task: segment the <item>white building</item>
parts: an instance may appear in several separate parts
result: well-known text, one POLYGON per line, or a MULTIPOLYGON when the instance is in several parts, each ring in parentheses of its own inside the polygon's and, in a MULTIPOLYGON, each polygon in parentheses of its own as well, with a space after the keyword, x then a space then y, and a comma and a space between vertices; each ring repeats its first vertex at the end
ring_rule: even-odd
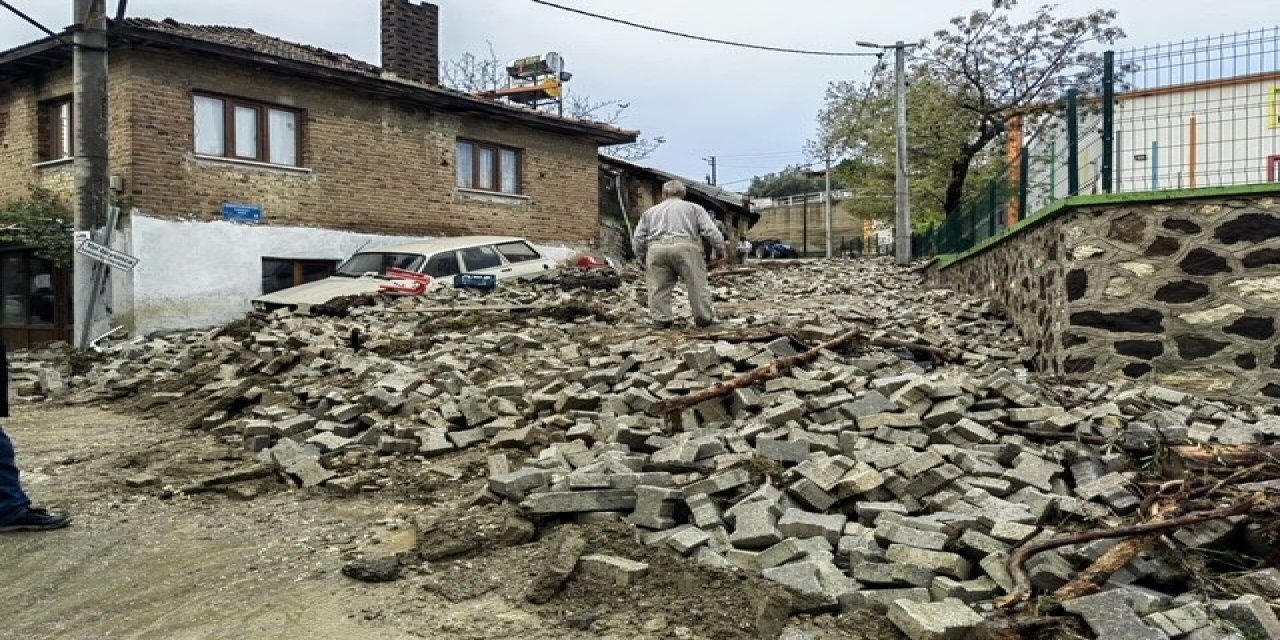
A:
MULTIPOLYGON (((1113 193, 1198 188, 1280 181, 1280 71, 1120 93, 1115 99, 1113 193)), ((1066 126, 1060 115, 1027 143, 1029 152, 1028 212, 1034 214, 1052 202, 1068 195, 1067 159, 1068 149, 1066 126)), ((1101 193, 1102 119, 1097 99, 1081 100, 1079 135, 1079 194, 1101 193)))

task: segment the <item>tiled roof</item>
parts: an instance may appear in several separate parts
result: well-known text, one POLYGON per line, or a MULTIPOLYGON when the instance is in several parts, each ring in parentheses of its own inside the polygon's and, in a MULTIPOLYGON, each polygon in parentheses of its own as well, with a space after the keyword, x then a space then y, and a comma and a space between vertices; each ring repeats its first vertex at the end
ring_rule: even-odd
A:
POLYGON ((125 18, 122 26, 159 32, 238 48, 287 59, 375 77, 379 76, 381 71, 379 67, 343 54, 262 34, 248 28, 224 26, 187 24, 171 19, 157 20, 142 18, 125 18))
MULTIPOLYGON (((182 40, 209 43, 241 51, 268 56, 304 65, 313 65, 353 75, 371 81, 383 83, 445 101, 456 108, 536 120, 556 128, 571 127, 576 133, 589 135, 603 144, 619 144, 633 141, 638 133, 591 120, 566 117, 520 105, 487 100, 449 88, 413 82, 402 78, 385 76, 379 66, 356 59, 348 55, 259 33, 250 28, 190 24, 168 19, 128 18, 114 25, 121 28, 111 30, 117 35, 145 37, 151 32, 158 38, 169 37, 182 40)), ((0 59, 5 59, 6 64, 21 64, 25 58, 43 57, 41 64, 48 66, 55 55, 57 64, 65 64, 69 47, 49 46, 57 43, 53 38, 46 38, 5 51, 0 51, 0 59)))

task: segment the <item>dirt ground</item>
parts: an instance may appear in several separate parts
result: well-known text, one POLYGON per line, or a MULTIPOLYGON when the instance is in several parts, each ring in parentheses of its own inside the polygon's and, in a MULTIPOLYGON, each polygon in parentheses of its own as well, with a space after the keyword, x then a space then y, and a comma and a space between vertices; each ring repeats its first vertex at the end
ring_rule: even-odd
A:
POLYGON ((651 551, 632 542, 624 525, 543 523, 534 539, 514 546, 480 544, 463 555, 433 562, 410 561, 402 580, 375 585, 343 577, 341 567, 355 557, 430 548, 450 526, 476 532, 502 521, 504 506, 471 504, 483 480, 482 458, 475 451, 395 469, 390 489, 346 497, 324 489, 292 489, 274 477, 236 484, 234 493, 199 493, 167 498, 164 489, 253 465, 241 452, 218 447, 212 439, 177 426, 115 413, 100 407, 17 406, 10 424, 29 491, 39 503, 74 512, 75 524, 64 531, 0 535, 0 639, 181 639, 440 638, 445 639, 550 638, 756 638, 764 628, 791 640, 861 639, 884 640, 901 637, 883 618, 871 615, 781 617, 777 603, 788 595, 758 578, 705 569, 664 551, 651 551), (542 567, 554 541, 568 527, 576 527, 589 541, 588 553, 608 552, 650 562, 650 575, 626 590, 574 576, 547 605, 529 605, 520 594, 542 567))

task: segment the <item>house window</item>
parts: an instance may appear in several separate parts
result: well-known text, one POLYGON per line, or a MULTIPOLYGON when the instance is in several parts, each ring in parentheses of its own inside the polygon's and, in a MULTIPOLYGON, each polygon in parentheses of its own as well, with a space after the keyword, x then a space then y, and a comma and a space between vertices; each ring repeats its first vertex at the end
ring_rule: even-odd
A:
POLYGON ((300 111, 236 98, 197 94, 193 96, 194 130, 194 152, 201 155, 216 156, 290 166, 299 166, 299 127, 300 111))
POLYGON ((50 161, 66 159, 73 157, 73 139, 72 98, 65 97, 40 104, 39 133, 40 161, 50 161))
POLYGON ((521 150, 487 143, 463 140, 457 142, 457 186, 461 188, 516 194, 522 193, 522 169, 523 159, 521 150))
POLYGON ((328 277, 333 274, 338 261, 330 260, 320 260, 277 258, 262 258, 262 293, 266 294, 328 277))
POLYGON ((31 250, 6 251, 0 257, 0 326, 9 327, 53 326, 57 309, 55 292, 56 282, 53 262, 37 256, 31 250))

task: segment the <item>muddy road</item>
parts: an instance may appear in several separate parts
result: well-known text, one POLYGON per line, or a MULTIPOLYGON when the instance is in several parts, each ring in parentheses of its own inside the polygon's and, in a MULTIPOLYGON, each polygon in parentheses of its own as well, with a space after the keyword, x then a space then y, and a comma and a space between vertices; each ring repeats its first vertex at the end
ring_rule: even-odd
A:
MULTIPOLYGON (((62 531, 0 535, 0 640, 136 638, 140 639, 503 638, 759 638, 760 609, 769 589, 755 581, 705 570, 663 552, 642 558, 655 566, 653 578, 628 590, 600 588, 585 581, 570 581, 560 595, 541 607, 525 603, 519 594, 544 563, 548 545, 539 540, 485 554, 414 565, 400 581, 378 584, 359 583, 340 574, 343 564, 362 553, 388 554, 414 546, 414 522, 485 516, 469 499, 484 480, 480 457, 474 454, 425 462, 395 478, 398 488, 345 497, 324 489, 294 489, 271 477, 237 484, 232 492, 165 497, 164 489, 251 466, 243 453, 220 446, 203 434, 98 408, 18 404, 10 424, 28 490, 39 503, 74 512, 75 525, 62 531)), ((765 625, 787 626, 783 638, 899 638, 888 623, 868 615, 766 620, 765 625)), ((616 531, 594 531, 592 545, 635 557, 649 553, 616 531)))

